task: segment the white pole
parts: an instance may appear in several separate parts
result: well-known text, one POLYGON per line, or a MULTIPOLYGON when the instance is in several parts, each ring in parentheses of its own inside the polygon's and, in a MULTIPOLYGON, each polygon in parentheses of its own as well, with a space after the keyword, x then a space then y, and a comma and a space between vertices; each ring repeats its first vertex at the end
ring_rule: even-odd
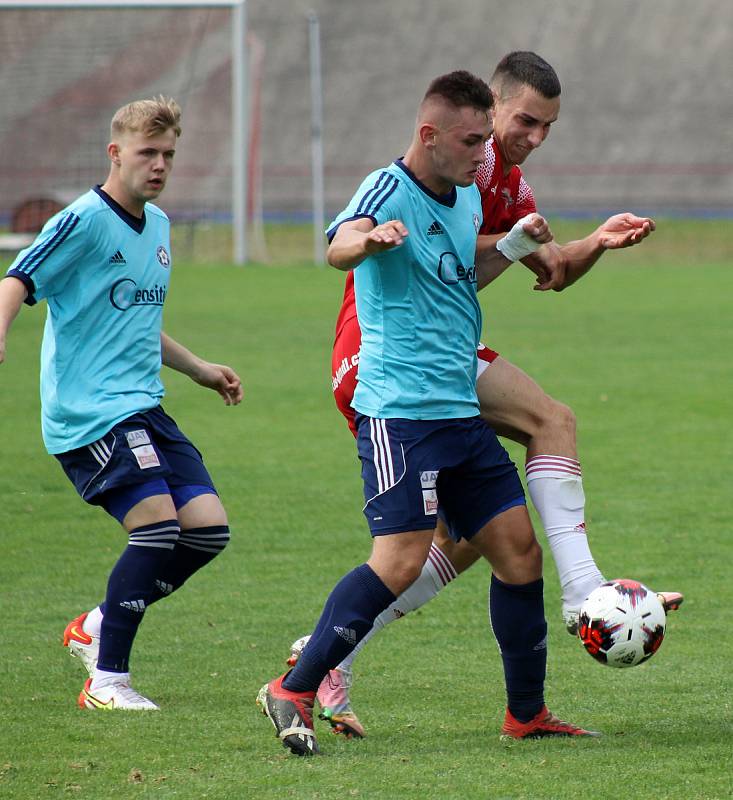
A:
POLYGON ((247 192, 249 140, 248 133, 248 88, 246 38, 246 0, 242 0, 233 8, 232 41, 232 164, 233 168, 232 183, 232 207, 233 259, 236 265, 245 265, 247 258, 247 192))
POLYGON ((323 265, 325 261, 324 229, 325 225, 323 145, 323 109, 320 38, 320 25, 318 15, 314 10, 308 13, 310 52, 311 123, 312 187, 313 199, 314 261, 315 265, 323 265))

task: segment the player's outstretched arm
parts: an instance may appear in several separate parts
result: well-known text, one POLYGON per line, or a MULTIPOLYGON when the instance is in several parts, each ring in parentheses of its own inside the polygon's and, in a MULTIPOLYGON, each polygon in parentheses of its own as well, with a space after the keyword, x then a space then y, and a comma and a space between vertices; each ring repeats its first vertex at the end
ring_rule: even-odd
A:
POLYGON ((327 250, 327 260, 330 265, 340 270, 347 271, 356 267, 367 257, 400 246, 408 235, 408 231, 400 220, 391 220, 375 226, 371 219, 366 217, 345 222, 340 225, 327 250))
POLYGON ((541 290, 551 289, 560 291, 575 282, 590 270, 606 250, 626 248, 638 244, 655 230, 656 224, 652 218, 639 217, 629 212, 624 212, 610 217, 592 233, 585 238, 539 251, 524 262, 539 275, 542 269, 549 270, 553 262, 564 262, 565 266, 564 278, 560 281, 556 279, 543 283, 540 278, 535 288, 541 290))
POLYGON ((546 220, 540 214, 532 213, 519 220, 507 234, 478 236, 476 254, 477 278, 477 289, 479 290, 497 278, 513 262, 524 258, 544 244, 552 240, 552 233, 546 220))
POLYGON ((205 361, 196 356, 165 333, 161 332, 161 344, 162 364, 188 376, 198 384, 216 391, 220 394, 226 405, 236 405, 241 402, 243 395, 243 390, 240 378, 235 371, 228 366, 205 361))
POLYGON ((6 342, 7 333, 27 296, 27 290, 23 282, 9 275, 0 281, 0 364, 5 360, 6 342))

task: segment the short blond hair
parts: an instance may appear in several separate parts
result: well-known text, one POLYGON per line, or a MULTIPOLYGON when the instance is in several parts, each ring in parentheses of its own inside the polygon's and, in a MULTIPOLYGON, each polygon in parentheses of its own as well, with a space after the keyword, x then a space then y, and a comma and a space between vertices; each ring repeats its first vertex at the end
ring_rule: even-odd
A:
POLYGON ((130 102, 116 111, 111 122, 111 134, 112 140, 127 132, 142 132, 148 136, 154 136, 173 129, 177 137, 181 135, 181 109, 174 99, 161 96, 154 98, 130 102))

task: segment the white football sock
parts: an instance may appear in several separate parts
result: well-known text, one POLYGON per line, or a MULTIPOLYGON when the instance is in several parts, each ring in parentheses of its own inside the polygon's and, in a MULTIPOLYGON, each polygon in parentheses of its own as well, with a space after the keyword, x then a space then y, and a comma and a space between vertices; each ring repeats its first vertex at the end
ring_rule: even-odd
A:
POLYGON ((580 465, 577 460, 565 457, 549 455, 537 455, 526 462, 526 475, 528 491, 543 524, 557 569, 562 589, 564 607, 577 608, 592 590, 605 580, 595 562, 590 550, 585 529, 584 514, 585 501, 580 465))
POLYGON ((357 654, 373 635, 390 623, 421 607, 434 597, 450 582, 458 575, 449 559, 435 544, 431 544, 428 557, 420 575, 415 582, 397 597, 395 601, 376 618, 373 627, 357 645, 353 651, 339 664, 339 669, 350 671, 352 663, 357 654))
POLYGON ((94 691, 105 687, 111 684, 115 684, 121 682, 129 683, 130 679, 130 672, 121 673, 106 671, 95 667, 94 673, 89 691, 94 691))
POLYGON ((82 625, 84 632, 91 636, 99 637, 101 633, 101 627, 103 616, 99 606, 97 606, 88 613, 82 625))

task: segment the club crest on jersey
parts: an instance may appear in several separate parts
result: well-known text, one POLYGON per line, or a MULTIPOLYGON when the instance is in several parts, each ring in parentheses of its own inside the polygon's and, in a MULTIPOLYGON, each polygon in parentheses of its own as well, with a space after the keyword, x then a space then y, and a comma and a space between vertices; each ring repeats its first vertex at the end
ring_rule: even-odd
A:
POLYGON ((454 285, 464 280, 470 283, 476 283, 476 270, 475 266, 466 267, 461 264, 456 254, 451 252, 446 252, 441 254, 438 266, 438 277, 445 285, 454 285))
POLYGON ((170 266, 170 257, 165 247, 161 245, 157 248, 156 255, 157 259, 161 265, 166 268, 170 266))
POLYGON ((501 193, 503 198, 505 202, 505 207, 508 209, 515 203, 508 188, 503 186, 501 193))

